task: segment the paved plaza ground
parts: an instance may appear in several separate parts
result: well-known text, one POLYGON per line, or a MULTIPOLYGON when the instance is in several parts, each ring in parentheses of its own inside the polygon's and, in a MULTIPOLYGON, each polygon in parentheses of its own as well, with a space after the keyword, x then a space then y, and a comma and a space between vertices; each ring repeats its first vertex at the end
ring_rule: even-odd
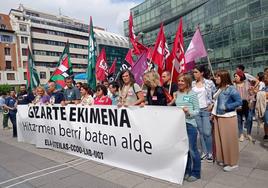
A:
MULTIPOLYGON (((262 141, 263 132, 261 128, 258 135, 256 125, 254 123, 253 136, 257 141, 254 143, 247 141, 240 143, 240 154, 239 169, 232 172, 223 172, 222 168, 212 163, 202 162, 202 178, 194 183, 185 182, 182 186, 140 174, 106 165, 89 160, 47 149, 39 149, 32 145, 24 143, 18 143, 16 138, 12 138, 12 129, 4 130, 1 125, 0 132, 0 187, 33 188, 33 187, 52 188, 107 188, 125 187, 142 188, 160 188, 164 187, 173 188, 179 187, 196 188, 268 188, 268 144, 262 141)), ((2 121, 0 116, 0 123, 2 121)))

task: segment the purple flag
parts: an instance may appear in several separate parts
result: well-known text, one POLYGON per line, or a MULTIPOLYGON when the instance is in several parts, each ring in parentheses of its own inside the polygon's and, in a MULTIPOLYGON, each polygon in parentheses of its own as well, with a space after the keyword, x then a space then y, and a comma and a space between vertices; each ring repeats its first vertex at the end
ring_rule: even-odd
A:
POLYGON ((143 75, 145 71, 146 71, 148 66, 147 63, 147 52, 144 52, 137 60, 134 65, 131 69, 131 71, 133 74, 137 84, 139 84, 141 86, 143 82, 143 75))
POLYGON ((193 37, 185 54, 186 63, 188 63, 194 61, 199 58, 205 57, 207 56, 207 52, 205 47, 204 44, 202 36, 200 31, 198 27, 193 37))

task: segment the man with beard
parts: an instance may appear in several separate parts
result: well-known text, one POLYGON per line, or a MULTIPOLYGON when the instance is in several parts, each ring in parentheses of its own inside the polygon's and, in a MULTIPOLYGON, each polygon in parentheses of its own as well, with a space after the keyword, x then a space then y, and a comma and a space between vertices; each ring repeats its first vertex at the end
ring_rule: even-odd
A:
POLYGON ((18 94, 17 95, 18 104, 23 105, 23 104, 27 104, 31 103, 34 99, 35 97, 32 92, 27 92, 26 90, 26 86, 27 85, 23 84, 21 85, 20 86, 20 90, 18 94))

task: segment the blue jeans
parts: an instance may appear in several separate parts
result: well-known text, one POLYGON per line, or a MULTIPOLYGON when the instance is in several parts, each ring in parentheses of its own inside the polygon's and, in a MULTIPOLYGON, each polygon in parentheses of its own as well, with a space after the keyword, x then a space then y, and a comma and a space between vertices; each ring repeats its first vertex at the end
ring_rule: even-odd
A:
POLYGON ((13 128, 13 137, 17 137, 17 133, 16 118, 16 113, 14 113, 10 112, 8 115, 11 121, 13 128))
POLYGON ((246 120, 245 124, 246 126, 244 127, 247 127, 248 114, 249 114, 248 102, 246 100, 242 100, 242 109, 238 110, 237 111, 238 128, 239 132, 239 137, 242 133, 243 135, 243 129, 244 125, 243 120, 243 115, 245 118, 245 122, 246 120))
POLYGON ((264 126, 268 127, 268 103, 266 106, 266 110, 263 118, 264 122, 264 126))
POLYGON ((197 130, 195 127, 188 123, 186 123, 187 133, 189 141, 189 149, 187 162, 185 174, 188 174, 189 176, 193 176, 199 179, 201 175, 201 162, 200 155, 197 148, 197 130))
POLYGON ((200 109, 199 114, 195 117, 197 125, 198 130, 200 135, 201 144, 202 148, 202 152, 205 154, 212 154, 212 134, 210 118, 210 112, 209 112, 205 109, 200 109))
POLYGON ((252 127, 253 123, 254 109, 249 109, 248 115, 246 123, 247 133, 249 135, 251 135, 252 127))

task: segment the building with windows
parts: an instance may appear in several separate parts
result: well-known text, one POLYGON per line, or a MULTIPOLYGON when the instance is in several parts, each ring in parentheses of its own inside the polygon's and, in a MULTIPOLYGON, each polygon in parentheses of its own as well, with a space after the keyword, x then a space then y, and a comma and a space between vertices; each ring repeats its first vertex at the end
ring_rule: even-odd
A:
MULTIPOLYGON (((88 25, 83 23, 80 21, 66 16, 49 14, 27 8, 22 5, 20 5, 18 9, 11 9, 9 14, 10 24, 13 30, 10 35, 13 33, 13 42, 16 43, 17 59, 14 59, 14 65, 11 66, 12 69, 14 66, 15 76, 14 84, 19 84, 26 83, 26 76, 27 52, 27 47, 30 46, 38 73, 39 72, 41 84, 46 83, 50 77, 58 63, 61 54, 68 39, 70 46, 70 52, 74 73, 81 73, 85 72, 87 67, 88 47, 88 25)), ((114 58, 117 58, 118 65, 123 61, 128 50, 129 46, 127 38, 120 35, 105 31, 103 28, 95 27, 94 29, 97 46, 97 54, 104 47, 106 51, 108 63, 111 65, 114 58)), ((9 83, 9 78, 2 83, 9 83)))
POLYGON ((8 15, 0 14, 0 83, 5 82, 6 82, 8 79, 10 83, 15 83, 16 77, 16 73, 18 69, 17 59, 16 40, 16 36, 14 31, 11 26, 10 21, 10 19, 8 15))
MULTIPOLYGON (((133 15, 134 29, 137 34, 141 33, 143 42, 147 45, 153 45, 157 36, 160 27, 160 23, 163 22, 166 37, 170 48, 172 48, 172 45, 178 25, 181 16, 183 19, 183 29, 184 33, 185 49, 187 48, 194 33, 197 26, 199 26, 201 30, 206 47, 208 50, 210 59, 214 70, 221 69, 234 70, 239 63, 245 65, 247 71, 255 75, 266 67, 268 67, 268 0, 177 0, 145 0, 144 2, 131 9, 133 15)), ((124 24, 125 35, 128 36, 128 19, 124 24)), ((200 63, 207 63, 206 59, 202 59, 200 63)))

